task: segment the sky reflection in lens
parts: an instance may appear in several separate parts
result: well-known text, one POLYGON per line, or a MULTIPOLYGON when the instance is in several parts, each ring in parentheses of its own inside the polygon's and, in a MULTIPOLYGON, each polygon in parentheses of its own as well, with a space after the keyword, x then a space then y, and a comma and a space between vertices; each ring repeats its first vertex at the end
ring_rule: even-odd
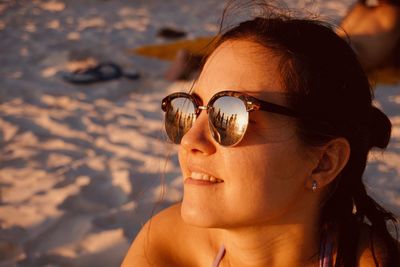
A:
MULTIPOLYGON (((248 113, 245 104, 241 99, 231 96, 221 96, 212 103, 212 108, 208 110, 209 120, 209 125, 212 135, 217 142, 224 146, 231 146, 237 144, 242 138, 246 130, 248 123, 248 113)), ((171 100, 166 112, 166 118, 165 123, 166 131, 170 139, 176 144, 180 144, 182 138, 191 128, 196 118, 196 111, 194 103, 186 97, 179 97, 171 100)))
POLYGON ((230 96, 224 96, 217 99, 213 104, 214 108, 209 111, 210 128, 214 138, 222 145, 227 146, 231 146, 239 142, 242 138, 246 130, 248 122, 248 113, 246 109, 245 105, 241 99, 230 96))
POLYGON ((169 137, 174 143, 179 144, 182 138, 186 133, 192 126, 196 118, 195 107, 193 103, 187 98, 180 97, 172 100, 168 109, 166 113, 166 119, 165 123, 166 131, 169 137))

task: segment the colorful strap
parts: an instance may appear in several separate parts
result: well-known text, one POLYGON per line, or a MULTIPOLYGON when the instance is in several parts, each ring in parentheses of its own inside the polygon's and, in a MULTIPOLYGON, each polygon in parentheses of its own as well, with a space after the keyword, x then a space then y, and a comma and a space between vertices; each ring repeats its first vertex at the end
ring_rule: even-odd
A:
POLYGON ((225 254, 225 249, 224 245, 221 245, 221 246, 217 255, 213 262, 212 267, 218 267, 223 258, 225 254))
POLYGON ((326 242, 321 242, 321 245, 319 259, 319 267, 333 267, 333 254, 334 244, 333 235, 328 235, 325 241, 326 242))

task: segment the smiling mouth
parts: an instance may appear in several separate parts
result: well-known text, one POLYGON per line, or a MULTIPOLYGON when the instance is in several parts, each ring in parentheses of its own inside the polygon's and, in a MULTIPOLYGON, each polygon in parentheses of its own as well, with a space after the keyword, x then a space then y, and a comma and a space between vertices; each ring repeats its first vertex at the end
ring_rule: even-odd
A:
POLYGON ((192 172, 190 176, 190 177, 186 178, 189 179, 197 181, 202 181, 212 183, 221 183, 224 181, 222 180, 207 174, 198 172, 192 172))

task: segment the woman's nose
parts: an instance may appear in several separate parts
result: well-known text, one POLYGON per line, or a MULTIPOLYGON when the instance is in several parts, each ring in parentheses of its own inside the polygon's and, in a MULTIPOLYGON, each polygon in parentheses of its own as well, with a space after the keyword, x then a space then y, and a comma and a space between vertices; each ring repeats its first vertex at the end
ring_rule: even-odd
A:
POLYGON ((182 147, 189 152, 194 153, 200 153, 205 155, 209 155, 214 153, 216 149, 215 142, 212 137, 209 129, 208 120, 208 116, 206 111, 202 111, 193 124, 190 130, 182 137, 181 142, 182 147))

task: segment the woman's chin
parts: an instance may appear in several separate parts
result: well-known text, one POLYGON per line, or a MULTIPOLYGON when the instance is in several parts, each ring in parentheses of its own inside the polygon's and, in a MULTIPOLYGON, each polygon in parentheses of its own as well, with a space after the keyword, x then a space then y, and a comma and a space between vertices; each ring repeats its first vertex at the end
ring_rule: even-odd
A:
POLYGON ((188 204, 183 201, 181 207, 181 216, 183 221, 188 224, 191 225, 199 227, 216 228, 218 228, 221 224, 221 218, 211 210, 207 209, 206 207, 202 207, 188 204))

